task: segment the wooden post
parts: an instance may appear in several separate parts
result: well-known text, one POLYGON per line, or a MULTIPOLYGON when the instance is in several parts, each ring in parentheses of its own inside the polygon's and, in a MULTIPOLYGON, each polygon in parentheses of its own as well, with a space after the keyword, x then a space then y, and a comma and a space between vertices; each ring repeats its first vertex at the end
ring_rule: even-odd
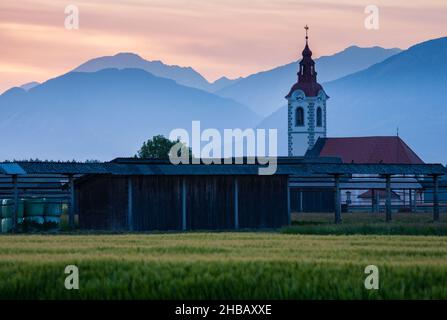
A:
POLYGON ((133 190, 132 179, 129 175, 128 180, 128 229, 129 231, 133 231, 133 190))
POLYGON ((415 189, 414 191, 413 206, 413 212, 416 213, 417 213, 417 202, 418 194, 418 190, 415 189))
POLYGON ((340 182, 340 175, 336 174, 335 176, 334 174, 335 184, 335 223, 337 224, 341 223, 342 219, 341 214, 341 201, 340 182))
POLYGON ((69 214, 69 228, 73 230, 75 227, 75 213, 74 209, 75 201, 74 179, 73 175, 69 175, 69 185, 70 197, 68 206, 69 214))
POLYGON ((388 174, 384 177, 386 177, 386 221, 388 222, 392 220, 392 212, 391 193, 391 175, 388 174))
POLYGON ((402 189, 403 193, 403 207, 405 210, 406 206, 406 190, 404 189, 402 189))
POLYGON ((234 221, 235 229, 238 230, 239 228, 239 217, 238 202, 239 204, 238 197, 238 180, 236 176, 234 179, 234 221))
POLYGON ((380 205, 381 197, 380 199, 380 194, 379 192, 376 196, 377 200, 376 198, 377 208, 377 213, 380 213, 381 207, 380 209, 380 205))
POLYGON ((182 182, 182 230, 185 231, 187 230, 187 226, 186 211, 186 181, 185 177, 183 177, 182 182))
POLYGON ((290 227, 291 223, 291 192, 289 184, 289 180, 288 179, 287 186, 287 201, 288 219, 288 224, 290 227))
POLYGON ((433 175, 433 219, 435 222, 439 221, 439 180, 437 175, 433 175))
POLYGON ((299 204, 300 212, 302 213, 304 212, 303 199, 303 189, 299 189, 299 204))
POLYGON ((375 189, 371 189, 371 201, 372 209, 372 213, 376 213, 377 212, 376 207, 376 198, 375 189))
POLYGON ((13 209, 12 226, 12 232, 16 233, 17 229, 18 212, 19 208, 19 196, 18 183, 18 179, 17 175, 13 175, 12 177, 13 189, 13 201, 14 205, 13 209))

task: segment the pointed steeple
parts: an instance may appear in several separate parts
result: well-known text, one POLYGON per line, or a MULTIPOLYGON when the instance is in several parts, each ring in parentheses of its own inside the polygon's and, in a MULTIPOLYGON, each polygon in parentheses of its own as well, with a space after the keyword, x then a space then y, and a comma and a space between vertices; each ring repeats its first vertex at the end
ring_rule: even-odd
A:
POLYGON ((300 62, 299 61, 298 79, 297 83, 293 86, 286 98, 289 98, 294 91, 299 89, 303 91, 307 97, 313 97, 317 95, 323 89, 321 85, 317 83, 317 73, 315 69, 315 63, 312 57, 312 52, 309 46, 309 36, 308 34, 309 28, 307 25, 304 27, 306 34, 305 38, 306 42, 305 47, 302 53, 302 58, 300 62))
POLYGON ((304 49, 302 53, 302 59, 300 62, 300 69, 298 73, 298 83, 316 83, 317 79, 317 74, 315 70, 315 63, 312 58, 312 52, 309 47, 308 42, 308 33, 309 27, 306 25, 304 29, 306 30, 306 44, 304 49))

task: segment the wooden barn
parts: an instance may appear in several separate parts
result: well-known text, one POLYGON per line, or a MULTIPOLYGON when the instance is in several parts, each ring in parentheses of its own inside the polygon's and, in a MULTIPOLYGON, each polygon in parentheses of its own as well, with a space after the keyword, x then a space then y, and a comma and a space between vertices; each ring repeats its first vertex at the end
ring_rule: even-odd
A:
MULTIPOLYGON (((141 231, 234 230, 253 229, 274 229, 290 224, 294 207, 300 207, 301 211, 320 211, 319 205, 326 204, 334 214, 334 223, 340 223, 343 204, 343 194, 364 189, 382 190, 387 221, 392 220, 392 212, 398 210, 400 205, 392 202, 394 193, 407 184, 408 176, 415 177, 426 184, 426 188, 432 188, 433 200, 426 209, 433 211, 433 220, 438 222, 440 209, 447 209, 447 205, 440 201, 440 178, 447 173, 446 168, 439 164, 347 164, 333 158, 279 158, 275 175, 259 175, 260 164, 233 164, 211 165, 202 164, 174 165, 166 161, 129 158, 119 158, 106 163, 32 162, 0 163, 0 198, 7 215, 3 218, 12 223, 11 228, 15 231, 21 214, 21 203, 41 201, 45 206, 63 204, 67 209, 69 228, 75 228, 75 217, 78 216, 79 228, 88 230, 141 231)), ((43 217, 50 216, 51 212, 44 211, 43 217)), ((29 212, 25 209, 24 217, 29 217, 29 212)), ((421 209, 415 206, 414 213, 421 209)))
POLYGON ((176 166, 158 161, 131 159, 118 159, 113 162, 120 165, 120 173, 112 175, 89 175, 77 181, 76 185, 80 227, 87 229, 146 231, 155 230, 201 230, 258 229, 277 228, 288 224, 288 176, 284 174, 265 176, 258 175, 257 166, 243 165, 182 165, 176 166))

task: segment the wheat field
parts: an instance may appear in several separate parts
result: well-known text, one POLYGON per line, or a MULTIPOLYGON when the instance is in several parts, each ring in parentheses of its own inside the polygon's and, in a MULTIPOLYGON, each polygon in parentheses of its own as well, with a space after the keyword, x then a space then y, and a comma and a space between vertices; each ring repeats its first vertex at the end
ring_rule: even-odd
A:
POLYGON ((379 236, 369 235, 335 236, 301 235, 274 233, 242 233, 133 234, 113 235, 18 235, 0 236, 0 299, 7 299, 447 299, 447 237, 431 236, 379 236), (380 290, 366 290, 364 286, 365 275, 364 270, 367 265, 376 265, 379 269, 380 290), (76 265, 79 269, 79 290, 67 290, 64 285, 65 275, 64 270, 67 265, 76 265))

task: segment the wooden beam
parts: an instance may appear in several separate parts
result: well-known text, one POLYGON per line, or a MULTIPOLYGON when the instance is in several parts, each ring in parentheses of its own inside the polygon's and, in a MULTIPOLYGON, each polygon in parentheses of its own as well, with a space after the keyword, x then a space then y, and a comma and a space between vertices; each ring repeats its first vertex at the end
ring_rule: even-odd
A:
POLYGON ((302 213, 304 212, 303 199, 303 189, 299 189, 299 196, 300 212, 302 213))
POLYGON ((288 179, 287 186, 287 201, 288 219, 288 224, 290 227, 291 223, 291 192, 289 184, 289 180, 288 179))
POLYGON ((377 212, 376 205, 376 194, 375 189, 371 189, 371 205, 372 213, 376 213, 377 212))
POLYGON ((70 197, 68 205, 69 223, 69 227, 70 229, 74 229, 75 227, 75 206, 74 208, 75 202, 74 178, 73 175, 69 175, 68 177, 69 179, 69 183, 70 197))
POLYGON ((413 190, 413 199, 412 208, 412 212, 417 213, 417 202, 418 192, 415 188, 415 190, 413 190))
POLYGON ((433 175, 433 220, 436 221, 434 222, 439 221, 439 180, 437 175, 433 175))
POLYGON ((14 232, 14 234, 17 230, 18 212, 19 208, 19 196, 18 183, 18 179, 17 175, 13 175, 12 177, 13 189, 13 202, 14 206, 13 208, 12 227, 12 232, 14 232))
POLYGON ((386 221, 388 222, 392 220, 392 212, 391 193, 391 175, 387 175, 385 176, 386 180, 386 221))
POLYGON ((187 193, 186 186, 186 180, 184 176, 183 175, 182 182, 182 230, 185 231, 187 230, 187 226, 186 211, 186 191, 187 193))
POLYGON ((342 222, 341 211, 341 201, 340 182, 340 175, 336 174, 335 176, 334 174, 335 186, 335 223, 338 224, 342 222))
POLYGON ((129 175, 128 180, 128 229, 129 231, 133 231, 133 190, 132 179, 129 175))
POLYGON ((236 176, 234 179, 234 219, 235 229, 238 230, 239 228, 239 210, 238 203, 239 205, 238 196, 238 191, 239 187, 238 184, 238 180, 236 176))

